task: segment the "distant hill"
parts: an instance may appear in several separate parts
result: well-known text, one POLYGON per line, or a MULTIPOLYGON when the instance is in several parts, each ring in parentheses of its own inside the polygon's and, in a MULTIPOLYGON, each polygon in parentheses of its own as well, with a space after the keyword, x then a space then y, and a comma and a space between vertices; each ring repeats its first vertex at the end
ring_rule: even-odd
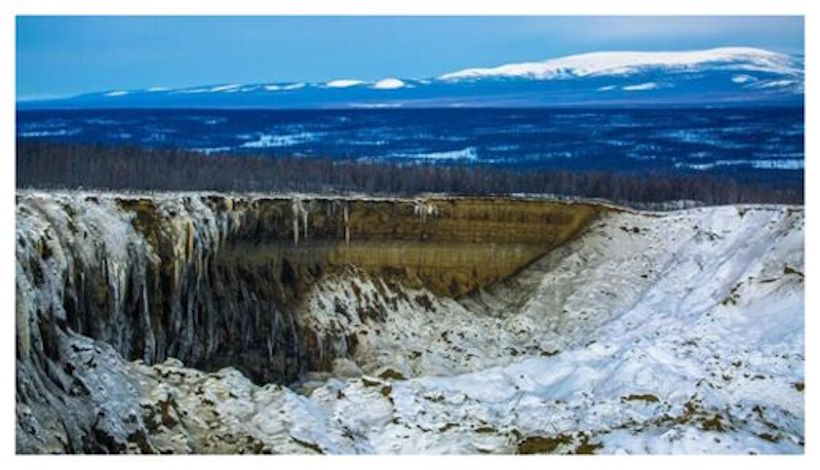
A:
POLYGON ((798 106, 803 104, 804 88, 803 57, 754 48, 728 47, 707 50, 664 52, 600 52, 568 56, 539 62, 508 64, 496 67, 465 69, 426 79, 388 78, 372 81, 345 78, 321 83, 292 83, 224 84, 174 89, 159 87, 135 90, 109 90, 59 99, 17 102, 19 109, 76 108, 407 108, 440 107, 645 106, 798 106))

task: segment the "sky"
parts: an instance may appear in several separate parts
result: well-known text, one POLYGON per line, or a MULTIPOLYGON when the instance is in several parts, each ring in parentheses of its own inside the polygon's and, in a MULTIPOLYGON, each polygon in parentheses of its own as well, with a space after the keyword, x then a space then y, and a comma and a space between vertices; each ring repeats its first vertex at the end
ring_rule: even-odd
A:
POLYGON ((388 77, 425 78, 464 68, 549 59, 571 54, 607 50, 682 50, 729 46, 760 47, 780 52, 803 54, 803 17, 362 17, 141 17, 129 16, 107 17, 42 17, 20 16, 16 22, 16 91, 18 99, 37 99, 67 96, 86 92, 157 87, 175 87, 230 83, 255 83, 285 81, 311 82, 345 78, 372 80, 388 77))

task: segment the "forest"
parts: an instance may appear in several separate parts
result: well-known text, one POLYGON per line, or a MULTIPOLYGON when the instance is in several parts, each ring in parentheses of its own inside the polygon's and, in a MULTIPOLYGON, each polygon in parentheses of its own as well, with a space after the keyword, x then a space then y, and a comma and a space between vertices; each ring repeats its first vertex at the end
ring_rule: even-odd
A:
POLYGON ((361 193, 405 196, 423 193, 442 193, 459 195, 546 194, 559 197, 600 199, 638 207, 674 201, 692 201, 707 205, 739 203, 772 203, 803 204, 803 178, 788 185, 771 181, 736 180, 730 175, 712 175, 703 173, 643 172, 557 171, 546 169, 522 169, 475 165, 408 164, 333 160, 329 158, 279 157, 244 155, 209 155, 172 148, 165 149, 52 142, 40 140, 18 139, 16 147, 16 188, 67 189, 90 189, 124 191, 201 191, 268 192, 361 193))

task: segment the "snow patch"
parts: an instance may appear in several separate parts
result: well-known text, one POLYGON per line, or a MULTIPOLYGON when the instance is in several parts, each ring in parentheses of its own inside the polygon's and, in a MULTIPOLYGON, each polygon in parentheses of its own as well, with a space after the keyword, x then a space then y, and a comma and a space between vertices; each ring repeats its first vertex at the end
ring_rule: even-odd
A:
POLYGON ((653 82, 649 82, 645 83, 633 85, 630 85, 622 87, 622 90, 627 91, 644 91, 658 89, 659 87, 657 83, 653 82))
POLYGON ((18 134, 22 137, 51 137, 70 136, 78 134, 81 131, 78 129, 60 129, 56 130, 45 130, 25 131, 18 134))
POLYGON ((390 102, 388 103, 351 103, 349 106, 353 108, 366 109, 391 109, 398 108, 402 107, 402 103, 390 102))
POLYGON ((395 154, 389 155, 393 157, 421 160, 465 160, 474 161, 478 159, 478 153, 474 147, 469 147, 464 149, 449 151, 425 153, 405 154, 395 154))
POLYGON ((355 86, 363 84, 364 82, 360 80, 350 79, 340 79, 338 80, 334 80, 326 83, 324 87, 331 88, 346 88, 355 86))
POLYGON ((772 80, 768 81, 764 81, 753 84, 757 88, 763 89, 772 88, 780 88, 792 86, 797 84, 797 82, 793 80, 772 80))
POLYGON ((374 90, 375 89, 389 90, 402 88, 406 86, 405 82, 401 80, 394 78, 388 78, 377 81, 373 86, 374 90))
POLYGON ((197 94, 211 92, 213 88, 203 88, 200 87, 196 88, 191 88, 176 90, 175 92, 177 93, 188 94, 197 94))
POLYGON ((238 84, 225 84, 227 85, 222 85, 213 87, 209 90, 212 92, 225 92, 237 89, 242 85, 238 84))
POLYGON ((743 74, 739 74, 741 75, 736 75, 732 77, 732 82, 737 84, 741 84, 751 82, 756 80, 757 79, 749 75, 743 74))
POLYGON ((306 85, 303 83, 292 83, 288 84, 276 84, 264 85, 264 89, 268 91, 287 91, 299 89, 304 87, 306 85))
POLYGON ((736 166, 748 166, 755 169, 768 170, 804 170, 804 159, 763 159, 759 160, 739 159, 734 160, 719 160, 707 163, 687 163, 679 162, 674 165, 678 168, 687 168, 702 171, 711 170, 717 167, 736 166))
POLYGON ((208 147, 196 148, 190 149, 195 152, 202 153, 208 155, 216 153, 225 153, 229 152, 234 149, 229 146, 221 146, 217 147, 208 147))
POLYGON ((246 142, 241 145, 242 148, 271 148, 292 146, 301 144, 315 140, 317 134, 308 132, 303 132, 299 133, 274 135, 272 134, 261 134, 257 140, 246 142))

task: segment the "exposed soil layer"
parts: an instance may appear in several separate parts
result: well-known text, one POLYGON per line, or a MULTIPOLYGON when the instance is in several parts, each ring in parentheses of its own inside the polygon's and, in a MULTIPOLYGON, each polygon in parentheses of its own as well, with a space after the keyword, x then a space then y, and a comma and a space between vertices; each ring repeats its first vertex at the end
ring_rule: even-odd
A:
MULTIPOLYGON (((290 383, 307 370, 327 370, 337 355, 347 356, 355 347, 355 340, 312 329, 300 319, 299 308, 307 291, 322 277, 354 268, 388 282, 426 290, 440 297, 460 297, 506 278, 578 234, 606 208, 600 206, 503 198, 378 199, 286 197, 235 197, 213 194, 121 195, 20 193, 17 197, 17 318, 18 400, 59 400, 45 383, 55 382, 72 391, 72 371, 65 361, 66 338, 80 335, 105 344, 124 358, 152 364, 174 357, 189 366, 208 371, 232 365, 258 383, 290 383)), ((91 450, 100 443, 67 442, 71 448, 91 450)))

